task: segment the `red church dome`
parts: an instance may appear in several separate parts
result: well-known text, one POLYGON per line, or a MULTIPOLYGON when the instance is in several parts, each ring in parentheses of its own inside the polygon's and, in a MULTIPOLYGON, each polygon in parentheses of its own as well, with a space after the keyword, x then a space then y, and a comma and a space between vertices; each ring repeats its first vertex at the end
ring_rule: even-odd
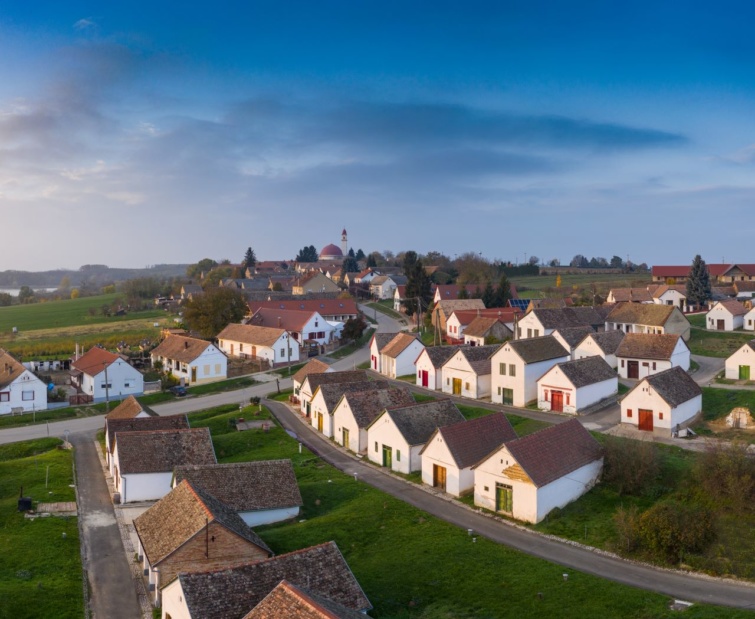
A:
POLYGON ((342 250, 337 246, 333 244, 329 244, 322 249, 319 255, 321 260, 335 259, 342 258, 343 256, 342 250))

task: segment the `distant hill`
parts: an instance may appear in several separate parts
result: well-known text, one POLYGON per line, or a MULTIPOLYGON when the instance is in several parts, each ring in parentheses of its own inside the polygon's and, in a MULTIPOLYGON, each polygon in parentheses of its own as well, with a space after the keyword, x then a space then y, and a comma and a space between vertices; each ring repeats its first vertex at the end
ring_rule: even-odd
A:
POLYGON ((64 276, 69 277, 72 287, 76 287, 86 281, 96 284, 105 284, 143 277, 165 278, 185 276, 188 264, 159 264, 144 268, 111 268, 105 265, 85 265, 76 270, 60 269, 40 272, 18 271, 12 270, 0 271, 0 288, 17 288, 22 286, 37 287, 57 287, 64 276))

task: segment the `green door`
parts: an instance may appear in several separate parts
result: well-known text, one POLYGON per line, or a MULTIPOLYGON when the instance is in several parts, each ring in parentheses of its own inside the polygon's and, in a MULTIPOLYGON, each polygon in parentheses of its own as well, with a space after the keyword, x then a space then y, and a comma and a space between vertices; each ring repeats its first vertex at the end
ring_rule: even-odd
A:
POLYGON ((502 403, 506 405, 513 405, 513 389, 508 389, 504 388, 502 391, 502 403))
POLYGON ((342 431, 342 444, 345 448, 349 449, 349 431, 347 428, 343 428, 342 431))
POLYGON ((383 466, 387 468, 391 468, 392 464, 392 448, 388 446, 383 445, 383 466))
POLYGON ((739 380, 744 380, 749 381, 750 379, 750 366, 748 365, 740 365, 739 368, 739 380))
POLYGON ((496 511, 500 511, 508 513, 511 513, 513 509, 513 490, 512 486, 500 483, 496 483, 496 511))

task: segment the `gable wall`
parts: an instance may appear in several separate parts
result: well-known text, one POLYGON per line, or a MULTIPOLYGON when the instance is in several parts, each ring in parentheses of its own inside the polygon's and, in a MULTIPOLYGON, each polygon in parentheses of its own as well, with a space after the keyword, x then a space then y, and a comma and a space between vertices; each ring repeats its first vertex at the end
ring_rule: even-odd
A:
POLYGON ((733 316, 728 309, 717 303, 706 315, 706 328, 709 330, 717 330, 717 326, 718 320, 724 320, 724 330, 731 331, 743 328, 744 324, 744 315, 733 316))
POLYGON ((457 352, 442 368, 442 393, 453 394, 453 383, 455 378, 461 380, 461 396, 474 399, 488 397, 490 393, 491 378, 489 374, 478 376, 474 371, 469 363, 461 352, 457 352))
POLYGON ((429 486, 433 487, 433 464, 446 468, 446 492, 451 495, 459 496, 474 490, 474 473, 470 468, 459 470, 442 436, 438 432, 426 445, 421 457, 422 482, 429 486))
POLYGON ((613 369, 617 369, 617 359, 615 354, 605 354, 592 337, 586 337, 580 344, 575 347, 573 357, 575 360, 593 356, 599 356, 605 360, 613 369))
POLYGON ((519 319, 517 326, 517 339, 525 339, 552 334, 553 329, 545 329, 537 317, 534 312, 530 312, 523 317, 519 319))
POLYGON ((47 388, 45 384, 30 371, 26 370, 17 377, 11 384, 4 388, 0 388, 0 392, 4 401, 0 401, 0 415, 10 414, 14 408, 21 408, 25 411, 42 410, 47 409, 47 388))
POLYGON ((621 400, 621 423, 637 427, 639 423, 638 409, 653 410, 653 430, 660 430, 659 434, 670 435, 672 430, 677 424, 684 426, 701 412, 702 406, 702 395, 698 396, 673 408, 661 398, 653 388, 646 383, 641 384, 621 400), (628 414, 628 410, 632 410, 632 418, 628 414), (663 419, 659 419, 662 413, 663 419))
POLYGON ((429 389, 442 390, 442 370, 437 371, 430 360, 428 356, 423 354, 417 361, 416 370, 416 383, 418 386, 422 386, 422 376, 421 372, 424 370, 428 372, 428 383, 427 388, 429 389))
POLYGON ((749 345, 746 344, 725 360, 725 379, 739 380, 739 365, 750 366, 750 380, 755 380, 755 351, 751 349, 749 345))
POLYGON ((383 460, 383 445, 392 447, 392 470, 407 474, 413 471, 421 469, 421 462, 418 457, 414 469, 412 465, 410 447, 387 414, 383 414, 367 429, 367 453, 370 461, 382 466, 383 460), (377 450, 374 449, 377 442, 377 450))
POLYGON ((334 409, 332 418, 333 436, 336 443, 345 447, 355 453, 363 453, 367 447, 367 433, 365 429, 360 429, 353 415, 351 408, 346 399, 342 399, 334 409), (349 445, 343 445, 343 430, 345 427, 348 431, 349 435, 349 445))

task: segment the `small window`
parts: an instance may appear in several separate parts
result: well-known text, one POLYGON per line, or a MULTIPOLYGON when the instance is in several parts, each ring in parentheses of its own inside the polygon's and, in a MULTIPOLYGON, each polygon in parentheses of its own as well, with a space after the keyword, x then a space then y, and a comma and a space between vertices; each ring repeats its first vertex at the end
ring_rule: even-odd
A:
POLYGON ((652 368, 655 372, 656 368, 656 362, 653 362, 652 364, 652 368))
POLYGON ((504 363, 499 363, 499 374, 502 375, 506 375, 506 364, 504 363))
POLYGON ((470 384, 469 382, 465 382, 465 390, 469 391, 470 389, 470 384))
POLYGON ((124 385, 124 387, 128 388, 132 385, 128 382, 125 382, 124 385))
POLYGON ((663 412, 659 412, 659 420, 663 420, 664 417, 664 413, 663 412))
POLYGON ((488 486, 484 486, 484 490, 485 492, 489 492, 489 488, 488 486))
POLYGON ((515 377, 516 375, 516 366, 513 364, 509 364, 509 374, 511 377, 515 377))
POLYGON ((531 338, 532 336, 532 330, 533 329, 529 328, 527 330, 527 338, 531 338))
POLYGON ((632 418, 633 416, 632 410, 631 409, 627 409, 626 414, 627 414, 627 418, 632 418))
POLYGON ((0 395, 0 402, 8 402, 9 400, 9 392, 1 392, 0 395))
POLYGON ((286 349, 285 348, 281 348, 280 350, 280 354, 281 356, 285 356, 286 349))
POLYGON ((447 377, 447 383, 445 384, 450 385, 450 379, 451 378, 447 377))
POLYGON ((35 395, 34 391, 22 391, 22 400, 25 401, 31 401, 35 399, 34 397, 35 395))
POLYGON ((549 401, 549 393, 548 389, 544 389, 544 401, 549 401))
POLYGON ((621 367, 624 368, 625 366, 625 362, 623 358, 621 361, 621 367))
POLYGON ((378 445, 377 441, 375 441, 374 446, 374 451, 377 452, 378 450, 378 445))
POLYGON ((534 332, 534 337, 539 337, 539 329, 534 329, 533 334, 534 332))
POLYGON ((397 450, 396 453, 396 457, 397 461, 400 461, 401 459, 401 454, 400 450, 397 450))

